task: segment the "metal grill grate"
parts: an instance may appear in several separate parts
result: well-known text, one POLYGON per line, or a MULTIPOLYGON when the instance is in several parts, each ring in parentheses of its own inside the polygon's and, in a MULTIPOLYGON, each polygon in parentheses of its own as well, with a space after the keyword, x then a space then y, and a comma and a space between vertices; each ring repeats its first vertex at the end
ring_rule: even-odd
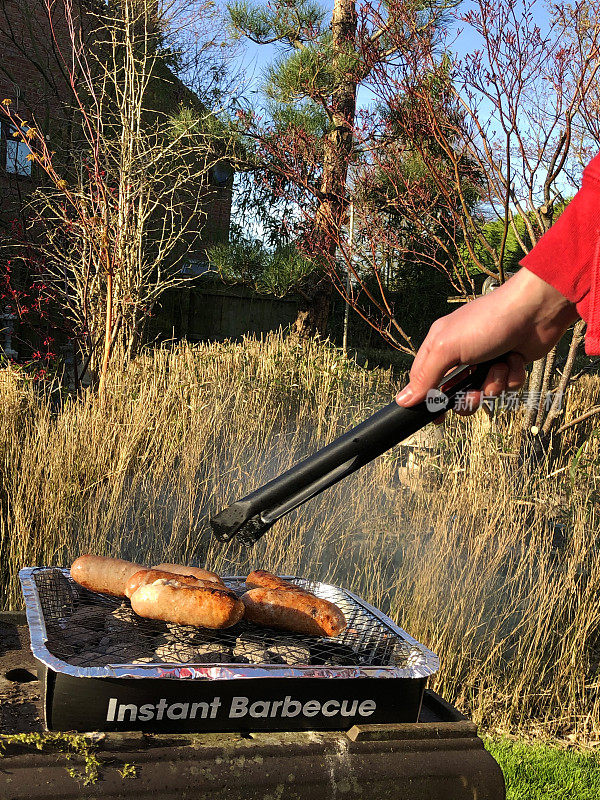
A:
MULTIPOLYGON (((346 617, 348 624, 344 632, 334 639, 314 637, 258 626, 243 620, 232 628, 216 631, 139 618, 132 610, 129 601, 94 593, 73 582, 67 570, 55 568, 31 568, 22 579, 29 613, 31 601, 28 595, 35 594, 46 635, 45 648, 57 659, 85 674, 85 668, 167 665, 244 665, 248 668, 283 665, 300 669, 339 668, 397 668, 413 670, 420 675, 436 671, 430 657, 436 660, 433 654, 399 629, 386 617, 347 591, 325 584, 294 578, 295 583, 338 605, 346 617), (33 579, 34 593, 27 593, 25 584, 28 577, 33 579)), ((242 577, 223 578, 228 587, 241 595, 247 588, 242 577)))

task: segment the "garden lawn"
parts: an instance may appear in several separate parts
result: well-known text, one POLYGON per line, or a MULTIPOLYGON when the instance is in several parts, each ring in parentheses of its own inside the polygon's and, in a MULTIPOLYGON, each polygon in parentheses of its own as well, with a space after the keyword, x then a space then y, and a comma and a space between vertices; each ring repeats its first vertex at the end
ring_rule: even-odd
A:
POLYGON ((507 784, 507 800, 598 800, 600 796, 600 754, 592 753, 573 752, 543 744, 532 744, 504 738, 492 738, 486 737, 485 746, 501 766, 507 784))

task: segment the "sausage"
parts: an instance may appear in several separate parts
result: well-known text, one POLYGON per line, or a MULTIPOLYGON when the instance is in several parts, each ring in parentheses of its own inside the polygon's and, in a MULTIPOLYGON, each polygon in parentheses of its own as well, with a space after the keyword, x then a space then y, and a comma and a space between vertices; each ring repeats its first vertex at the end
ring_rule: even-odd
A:
POLYGON ((92 591, 119 597, 126 597, 125 590, 128 582, 133 575, 140 570, 145 569, 143 565, 119 559, 98 556, 86 554, 79 557, 73 562, 70 572, 72 578, 75 582, 92 591))
POLYGON ((228 628, 240 621, 244 613, 244 605, 232 591, 215 588, 198 588, 180 584, 176 581, 159 580, 155 583, 141 587, 131 595, 131 606, 135 613, 142 617, 184 625, 215 629, 228 628))
POLYGON ((241 598, 245 608, 245 618, 259 625, 273 627, 295 632, 318 636, 336 637, 346 626, 347 622, 341 610, 334 604, 303 591, 274 589, 259 587, 244 593, 241 598))
POLYGON ((244 583, 251 588, 292 589, 301 592, 305 592, 306 590, 267 571, 263 570, 255 570, 249 574, 244 583))
POLYGON ((179 575, 166 571, 155 569, 142 569, 135 573, 129 580, 125 589, 125 593, 128 598, 140 587, 146 585, 151 584, 160 579, 175 580, 181 585, 185 585, 214 588, 215 584, 207 580, 202 580, 189 575, 179 575))
POLYGON ((224 586, 226 586, 221 579, 216 573, 197 567, 193 567, 170 563, 162 563, 152 567, 152 569, 163 570, 172 573, 183 575, 190 575, 201 580, 205 580, 224 586))

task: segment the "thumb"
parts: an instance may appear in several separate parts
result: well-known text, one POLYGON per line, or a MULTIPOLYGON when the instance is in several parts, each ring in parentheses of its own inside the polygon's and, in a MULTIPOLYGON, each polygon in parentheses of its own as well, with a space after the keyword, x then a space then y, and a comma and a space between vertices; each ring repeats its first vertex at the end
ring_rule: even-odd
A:
POLYGON ((407 407, 413 406, 425 399, 428 391, 441 383, 443 378, 449 371, 460 363, 460 359, 453 348, 445 347, 441 344, 433 346, 426 339, 416 356, 411 369, 409 383, 396 395, 396 401, 400 406, 407 407))

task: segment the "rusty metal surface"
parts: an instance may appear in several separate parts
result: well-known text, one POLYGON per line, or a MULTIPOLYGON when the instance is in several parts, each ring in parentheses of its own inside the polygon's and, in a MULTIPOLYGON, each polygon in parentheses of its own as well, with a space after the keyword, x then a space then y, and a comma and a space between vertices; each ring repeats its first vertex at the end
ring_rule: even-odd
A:
MULTIPOLYGON (((84 739, 86 753, 76 752, 81 746, 51 740, 52 734, 34 735, 30 742, 14 740, 20 728, 1 726, 0 745, 5 753, 0 762, 0 799, 5 800, 124 800, 133 798, 159 800, 243 800, 327 800, 334 798, 353 800, 506 800, 502 773, 477 736, 475 726, 434 693, 426 692, 421 722, 392 725, 358 725, 348 731, 238 734, 153 735, 140 733, 92 734, 84 739), (90 756, 98 762, 93 782, 86 786, 83 776, 90 756), (67 755, 60 750, 76 749, 67 755)), ((16 669, 31 670, 34 662, 22 645, 28 631, 13 619, 9 621, 0 614, 0 677, 6 683, 5 672, 16 669)), ((35 682, 29 681, 14 689, 24 703, 35 703, 35 682)), ((18 726, 18 715, 11 724, 18 726)))

